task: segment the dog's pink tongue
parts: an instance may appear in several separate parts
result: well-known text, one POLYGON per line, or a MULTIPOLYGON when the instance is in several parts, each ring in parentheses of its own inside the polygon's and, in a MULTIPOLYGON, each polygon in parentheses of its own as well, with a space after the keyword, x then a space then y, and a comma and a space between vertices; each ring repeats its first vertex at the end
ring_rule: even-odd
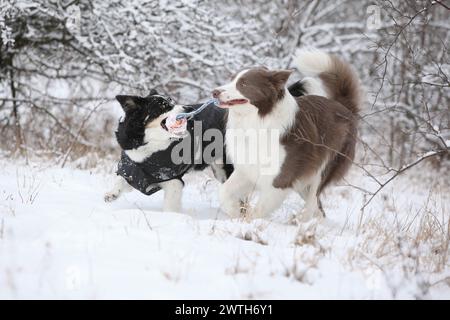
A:
POLYGON ((242 104, 246 103, 248 101, 245 99, 235 99, 228 101, 225 103, 229 106, 231 106, 235 105, 242 104))
POLYGON ((187 120, 183 118, 184 119, 177 120, 176 118, 177 114, 172 114, 174 115, 169 115, 166 120, 165 124, 169 132, 175 135, 184 135, 187 131, 187 120))

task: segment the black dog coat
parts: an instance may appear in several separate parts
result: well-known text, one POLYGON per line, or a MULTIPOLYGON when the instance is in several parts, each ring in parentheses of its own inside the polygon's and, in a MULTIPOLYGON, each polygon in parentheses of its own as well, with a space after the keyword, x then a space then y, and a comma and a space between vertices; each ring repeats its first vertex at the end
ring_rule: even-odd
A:
MULTIPOLYGON (((122 152, 121 160, 119 161, 117 174, 121 176, 133 187, 146 195, 150 195, 160 190, 159 183, 174 179, 178 179, 182 181, 182 176, 192 169, 197 170, 202 170, 210 164, 204 162, 203 155, 203 150, 199 150, 214 142, 214 138, 210 141, 202 141, 203 133, 209 129, 216 129, 220 131, 223 137, 225 133, 225 119, 227 111, 210 104, 192 119, 188 121, 187 128, 190 136, 183 139, 176 140, 166 149, 155 152, 141 163, 135 162, 128 157, 125 152, 122 152), (191 150, 190 155, 190 161, 187 163, 174 164, 171 157, 173 148, 185 139, 189 139, 191 150), (202 132, 194 132, 194 121, 200 121, 202 125, 202 132), (194 157, 200 152, 201 157, 200 161, 194 157), (199 138, 202 142, 202 146, 198 145, 199 138)), ((190 112, 199 108, 201 104, 184 107, 185 112, 190 112)), ((233 170, 232 165, 224 164, 225 171, 228 177, 233 170)), ((222 149, 222 154, 212 155, 217 158, 221 158, 225 163, 225 151, 222 149)))

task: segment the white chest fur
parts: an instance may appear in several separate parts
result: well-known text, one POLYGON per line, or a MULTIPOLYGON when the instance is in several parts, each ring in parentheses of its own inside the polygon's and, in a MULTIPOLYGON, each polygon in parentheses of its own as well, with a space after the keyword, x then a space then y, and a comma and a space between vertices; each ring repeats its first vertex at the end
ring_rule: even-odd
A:
POLYGON ((144 140, 146 144, 135 149, 125 151, 129 158, 135 162, 139 163, 143 161, 154 153, 158 151, 163 150, 168 148, 172 142, 170 139, 170 135, 167 134, 164 129, 160 128, 150 128, 145 130, 145 136, 144 140))
POLYGON ((249 104, 231 108, 228 119, 226 135, 227 155, 234 165, 236 173, 240 175, 245 175, 245 179, 249 179, 258 187, 269 184, 270 186, 274 178, 278 174, 286 156, 285 148, 280 143, 280 136, 284 134, 293 124, 298 107, 294 98, 287 91, 283 100, 279 101, 272 111, 264 117, 260 117, 257 112, 257 108, 249 104))

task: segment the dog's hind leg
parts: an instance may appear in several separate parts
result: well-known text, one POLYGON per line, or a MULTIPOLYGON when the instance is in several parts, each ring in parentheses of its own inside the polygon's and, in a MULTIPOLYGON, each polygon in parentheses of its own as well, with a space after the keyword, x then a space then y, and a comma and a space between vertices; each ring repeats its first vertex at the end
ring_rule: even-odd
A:
POLYGON ((107 202, 111 202, 115 200, 120 197, 120 195, 124 192, 129 192, 133 190, 133 188, 129 185, 125 179, 119 176, 116 176, 115 179, 114 185, 112 189, 104 195, 104 201, 107 202))
POLYGON ((326 218, 326 214, 324 209, 323 208, 322 201, 320 199, 320 194, 317 195, 318 199, 318 207, 323 218, 326 218))
POLYGON ((164 201, 163 210, 166 212, 181 212, 181 207, 182 191, 184 184, 181 179, 173 179, 158 184, 164 191, 164 201))
POLYGON ((320 171, 317 174, 310 179, 309 178, 306 185, 299 182, 295 185, 295 189, 305 201, 305 205, 301 213, 300 220, 307 221, 311 219, 325 216, 319 197, 318 191, 320 186, 322 176, 320 171))

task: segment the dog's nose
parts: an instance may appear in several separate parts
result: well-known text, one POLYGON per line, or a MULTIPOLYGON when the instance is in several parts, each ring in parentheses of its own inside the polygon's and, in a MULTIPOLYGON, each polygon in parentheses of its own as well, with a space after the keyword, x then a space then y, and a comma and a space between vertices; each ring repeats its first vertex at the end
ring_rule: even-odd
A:
POLYGON ((214 99, 215 98, 217 99, 223 91, 224 90, 215 89, 212 91, 212 95, 214 99))

